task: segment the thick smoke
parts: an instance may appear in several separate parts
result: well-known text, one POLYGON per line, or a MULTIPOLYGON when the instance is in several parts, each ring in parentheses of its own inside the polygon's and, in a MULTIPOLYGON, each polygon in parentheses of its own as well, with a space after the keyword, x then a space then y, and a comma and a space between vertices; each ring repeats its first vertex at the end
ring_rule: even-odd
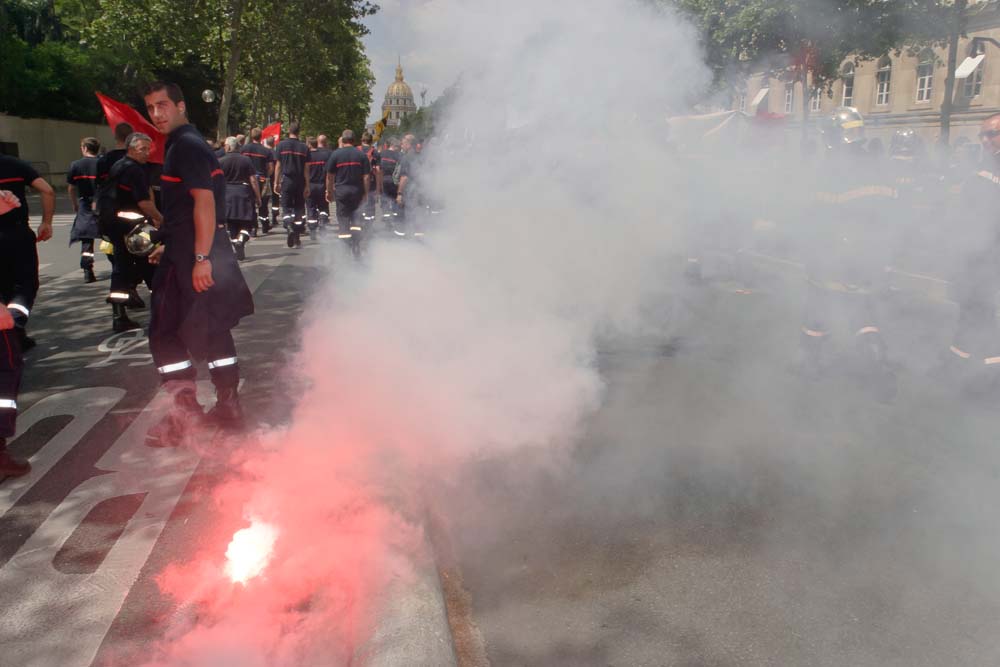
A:
MULTIPOLYGON (((461 546, 487 552, 503 540, 506 522, 535 521, 527 528, 543 558, 552 526, 583 525, 582 534, 606 532, 624 516, 651 516, 671 506, 682 530, 691 499, 731 519, 734 535, 759 528, 758 506, 775 507, 794 523, 814 508, 835 528, 863 502, 888 503, 873 489, 890 464, 855 445, 844 450, 823 448, 823 425, 856 418, 850 403, 810 404, 773 360, 793 356, 798 327, 766 348, 769 360, 739 353, 768 324, 747 318, 744 331, 694 331, 692 322, 711 305, 680 288, 685 255, 695 252, 709 265, 708 249, 736 251, 753 227, 733 224, 751 204, 778 220, 790 218, 791 201, 767 202, 757 186, 778 176, 772 140, 749 146, 751 162, 704 152, 685 123, 676 123, 668 145, 666 117, 687 114, 710 83, 693 30, 671 14, 632 0, 587 0, 565 3, 430 1, 410 13, 422 60, 439 69, 436 80, 456 80, 449 108, 426 147, 417 180, 427 200, 443 204, 423 243, 375 241, 362 265, 331 251, 330 279, 312 296, 299 360, 305 388, 288 431, 270 433, 216 497, 230 524, 202 562, 164 574, 164 589, 186 603, 160 663, 168 665, 273 665, 342 664, 362 652, 379 612, 378 602, 392 578, 406 578, 428 500, 465 529, 461 546), (734 398, 730 412, 693 418, 706 405, 725 405, 725 399, 672 383, 652 356, 618 362, 618 373, 646 387, 638 405, 618 405, 601 372, 604 340, 650 341, 657 350, 688 343, 725 358, 704 365, 734 398), (222 577, 222 554, 232 532, 255 520, 277 528, 273 557, 261 577, 237 586, 222 577), (789 431, 801 434, 803 450, 779 450, 789 431), (461 478, 483 481, 481 490, 455 481, 461 478), (648 424, 628 423, 636 414, 649 416, 648 424), (675 432, 661 432, 666 414, 675 432), (669 440, 669 450, 645 445, 669 440)), ((801 293, 770 309, 797 313, 801 293)), ((797 204, 806 186, 789 177, 797 204)), ((785 523, 772 530, 777 554, 785 523)))

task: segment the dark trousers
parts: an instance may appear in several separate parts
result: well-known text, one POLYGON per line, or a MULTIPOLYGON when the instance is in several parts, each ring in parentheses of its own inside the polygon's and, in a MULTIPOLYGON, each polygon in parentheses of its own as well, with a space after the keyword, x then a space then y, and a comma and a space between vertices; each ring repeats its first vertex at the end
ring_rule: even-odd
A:
MULTIPOLYGON (((24 329, 38 290, 38 262, 34 232, 26 225, 11 225, 6 228, 0 228, 0 302, 6 304, 17 328, 24 329)), ((23 363, 19 332, 15 329, 0 331, 0 437, 8 438, 14 436, 16 425, 16 402, 22 374, 23 363)))
POLYGON ((95 244, 94 239, 81 239, 81 250, 80 265, 81 269, 92 269, 94 264, 94 250, 95 244))
MULTIPOLYGON (((996 263, 1000 258, 1000 250, 991 250, 967 259, 960 274, 952 281, 952 296, 959 306, 959 310, 953 344, 955 354, 969 354, 979 362, 1000 358, 1000 331, 996 319, 996 294, 1000 281, 1000 271, 996 263)), ((1000 362, 992 361, 989 365, 1000 370, 1000 362)))
POLYGON ((362 198, 362 194, 342 196, 337 196, 335 200, 336 210, 336 217, 338 225, 338 232, 341 234, 350 234, 352 229, 359 226, 358 213, 362 198))
POLYGON ((289 227, 294 224, 301 224, 303 220, 305 211, 304 192, 304 182, 300 181, 294 181, 288 178, 283 178, 280 188, 280 204, 282 220, 283 224, 289 227))
POLYGON ((155 268, 149 264, 146 258, 130 254, 126 248, 124 237, 133 227, 127 224, 115 223, 112 229, 111 241, 114 248, 114 259, 108 300, 113 303, 126 303, 129 299, 129 292, 136 288, 140 282, 145 282, 148 288, 152 289, 152 279, 155 268))
POLYGON ((307 211, 306 219, 310 228, 313 229, 320 225, 326 225, 329 221, 329 202, 326 201, 326 192, 324 187, 318 187, 314 184, 306 201, 307 211))
MULTIPOLYGON (((235 345, 230 329, 207 331, 201 338, 205 343, 192 350, 180 336, 181 327, 190 308, 189 295, 181 286, 180 280, 192 280, 189 270, 180 271, 167 261, 158 267, 154 280, 148 343, 162 383, 178 380, 193 381, 197 375, 192 361, 207 361, 212 382, 217 389, 236 389, 239 379, 239 368, 235 345)), ((212 327, 210 320, 205 326, 212 327)))
POLYGON ((242 231, 246 231, 248 235, 251 229, 252 230, 254 226, 254 222, 251 220, 233 220, 229 219, 226 223, 230 239, 233 241, 239 241, 240 233, 242 231))

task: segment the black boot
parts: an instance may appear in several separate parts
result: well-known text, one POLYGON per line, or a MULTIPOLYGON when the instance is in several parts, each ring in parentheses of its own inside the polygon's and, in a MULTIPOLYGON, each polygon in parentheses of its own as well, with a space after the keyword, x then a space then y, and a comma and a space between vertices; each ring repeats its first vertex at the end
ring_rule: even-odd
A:
POLYGON ((216 403, 205 416, 205 421, 221 428, 231 430, 242 430, 244 426, 244 415, 239 400, 237 389, 233 388, 217 388, 217 399, 216 403))
POLYGON ((146 445, 153 447, 176 447, 184 443, 185 437, 204 421, 203 407, 198 403, 193 381, 180 383, 178 387, 170 387, 171 383, 167 383, 168 391, 173 394, 173 404, 166 415, 149 429, 146 436, 146 445))
POLYGON ((23 325, 19 325, 15 324, 15 332, 19 339, 22 353, 26 352, 34 348, 37 344, 36 340, 32 337, 28 336, 23 325))
POLYGON ((15 458, 6 450, 6 438, 0 438, 0 478, 11 477, 18 477, 27 474, 31 469, 30 463, 15 458))
POLYGON ((137 309, 145 309, 146 305, 145 303, 138 294, 136 288, 132 288, 129 292, 129 299, 125 304, 128 308, 137 309))
POLYGON ((84 275, 84 279, 85 283, 93 283, 97 281, 97 279, 92 266, 90 267, 86 267, 83 269, 84 275))
POLYGON ((113 303, 113 329, 115 333, 119 333, 127 331, 141 328, 141 325, 135 322, 128 317, 126 304, 113 303))

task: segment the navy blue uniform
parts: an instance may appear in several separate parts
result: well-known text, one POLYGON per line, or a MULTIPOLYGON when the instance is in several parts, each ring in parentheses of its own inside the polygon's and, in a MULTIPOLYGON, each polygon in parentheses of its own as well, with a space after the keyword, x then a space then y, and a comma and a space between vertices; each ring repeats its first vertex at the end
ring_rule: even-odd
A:
POLYGON ((83 270, 92 269, 94 261, 94 239, 101 237, 93 207, 96 190, 98 165, 99 157, 84 157, 71 163, 67 175, 67 184, 75 187, 77 200, 77 210, 71 230, 70 237, 70 244, 81 241, 81 258, 80 265, 83 270))
POLYGON ((364 183, 371 170, 368 158, 359 150, 350 145, 334 150, 327 163, 327 172, 334 175, 334 199, 336 206, 336 214, 340 235, 349 235, 351 231, 360 231, 356 216, 364 195, 364 183))
POLYGON ((249 142, 240 149, 240 153, 251 160, 258 182, 259 190, 261 197, 261 204, 257 215, 259 223, 266 233, 270 225, 270 219, 268 213, 268 200, 271 192, 269 174, 274 163, 274 155, 273 151, 260 143, 254 142, 249 142))
POLYGON ((327 146, 309 150, 307 161, 309 168, 309 195, 307 199, 307 222, 311 233, 320 225, 325 226, 329 221, 329 204, 326 199, 326 189, 325 180, 327 163, 332 152, 327 146))
MULTIPOLYGON (((0 189, 12 191, 22 205, 0 216, 0 299, 8 308, 15 321, 15 326, 23 331, 38 291, 38 264, 35 234, 28 225, 28 205, 25 195, 26 187, 40 176, 27 162, 12 157, 0 155, 0 189)), ((0 437, 10 438, 15 434, 17 408, 16 401, 23 369, 21 338, 17 330, 0 330, 0 437)))
POLYGON ((279 186, 281 212, 283 224, 290 228, 293 224, 300 225, 304 216, 305 165, 309 149, 305 143, 296 138, 289 138, 280 142, 276 148, 276 158, 281 168, 281 179, 279 186))
POLYGON ((252 296, 241 273, 225 227, 226 211, 226 183, 220 163, 193 125, 182 125, 169 134, 161 179, 164 220, 161 237, 166 248, 155 273, 149 336, 151 351, 162 381, 193 380, 196 375, 192 360, 207 360, 215 388, 236 390, 239 376, 236 352, 231 330, 243 317, 253 313, 252 296), (210 256, 214 286, 201 293, 194 291, 192 276, 195 260, 194 199, 191 192, 196 189, 212 191, 215 203, 215 231, 210 256))
POLYGON ((115 200, 113 216, 103 216, 102 233, 114 246, 114 259, 108 301, 112 303, 127 304, 131 296, 130 292, 140 282, 146 282, 148 288, 152 286, 153 268, 144 257, 139 257, 128 252, 125 246, 124 237, 139 223, 130 214, 141 213, 138 203, 151 200, 148 170, 141 164, 126 156, 115 163, 111 168, 107 178, 109 185, 114 184, 115 200))

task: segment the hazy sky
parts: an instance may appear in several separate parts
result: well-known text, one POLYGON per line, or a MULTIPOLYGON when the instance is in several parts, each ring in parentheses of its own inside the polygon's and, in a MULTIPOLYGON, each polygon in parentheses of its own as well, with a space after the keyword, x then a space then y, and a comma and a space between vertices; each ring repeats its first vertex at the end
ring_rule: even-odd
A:
POLYGON ((419 20, 425 20, 434 9, 434 0, 376 0, 381 9, 365 21, 371 32, 364 41, 376 80, 372 96, 372 111, 369 121, 376 121, 381 116, 381 105, 388 85, 393 81, 398 56, 402 58, 405 79, 413 90, 416 103, 420 105, 420 91, 427 88, 427 103, 432 102, 451 81, 439 79, 447 75, 436 74, 434 64, 426 61, 427 56, 418 48, 414 27, 419 20))

